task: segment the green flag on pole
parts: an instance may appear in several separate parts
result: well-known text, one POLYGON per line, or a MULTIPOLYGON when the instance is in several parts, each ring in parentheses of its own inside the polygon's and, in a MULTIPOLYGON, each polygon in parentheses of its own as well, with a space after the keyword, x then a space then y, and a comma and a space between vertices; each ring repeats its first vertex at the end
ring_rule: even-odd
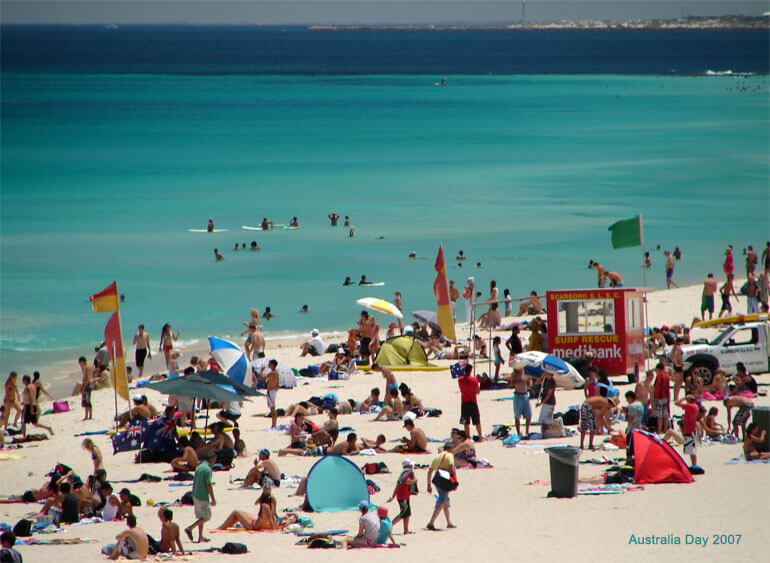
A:
POLYGON ((642 222, 641 214, 637 216, 629 219, 618 221, 607 229, 612 233, 611 238, 612 245, 614 249, 625 248, 643 245, 642 222))

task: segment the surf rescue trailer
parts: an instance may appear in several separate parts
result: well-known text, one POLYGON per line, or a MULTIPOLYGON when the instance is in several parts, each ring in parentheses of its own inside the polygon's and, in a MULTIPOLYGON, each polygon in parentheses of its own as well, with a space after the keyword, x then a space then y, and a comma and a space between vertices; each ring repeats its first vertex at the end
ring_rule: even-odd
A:
POLYGON ((608 289, 585 289, 546 291, 546 303, 549 353, 567 361, 584 356, 590 351, 594 353, 593 365, 598 368, 604 368, 609 375, 629 375, 629 381, 636 381, 640 369, 644 370, 645 362, 644 340, 643 291, 637 288, 612 288, 608 289))

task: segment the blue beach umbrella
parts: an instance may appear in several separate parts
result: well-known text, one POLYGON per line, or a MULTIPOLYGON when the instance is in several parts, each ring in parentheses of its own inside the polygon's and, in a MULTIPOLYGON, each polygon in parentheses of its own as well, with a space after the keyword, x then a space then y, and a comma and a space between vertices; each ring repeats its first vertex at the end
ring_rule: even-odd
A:
POLYGON ((547 372, 554 374, 554 380, 558 386, 569 389, 578 388, 585 383, 584 379, 576 369, 571 365, 558 357, 538 351, 529 351, 515 355, 515 366, 524 370, 525 373, 531 376, 538 377, 547 372))
POLYGON ((248 370, 248 361, 242 349, 232 342, 216 337, 209 337, 210 350, 215 359, 226 375, 238 383, 243 383, 248 370))

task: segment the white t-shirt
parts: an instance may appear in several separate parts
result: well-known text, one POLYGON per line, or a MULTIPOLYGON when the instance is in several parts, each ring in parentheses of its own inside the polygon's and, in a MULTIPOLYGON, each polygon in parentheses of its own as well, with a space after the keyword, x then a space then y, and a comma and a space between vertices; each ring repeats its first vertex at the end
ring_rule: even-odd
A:
POLYGON ((235 401, 230 401, 232 402, 228 402, 227 411, 230 414, 236 416, 241 415, 241 407, 239 403, 235 401))
POLYGON ((368 511, 367 513, 361 516, 360 521, 364 526, 364 537, 372 542, 376 540, 379 534, 380 524, 376 512, 368 511))
POLYGON ((312 346, 319 354, 323 354, 326 350, 326 346, 320 335, 311 338, 308 342, 309 346, 312 346))

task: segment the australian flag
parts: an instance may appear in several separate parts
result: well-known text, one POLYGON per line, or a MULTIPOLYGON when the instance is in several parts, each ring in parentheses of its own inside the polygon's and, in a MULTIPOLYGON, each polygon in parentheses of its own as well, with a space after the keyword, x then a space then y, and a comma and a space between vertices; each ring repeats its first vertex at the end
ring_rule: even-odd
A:
POLYGON ((113 455, 119 452, 140 449, 142 444, 146 426, 146 421, 142 420, 136 420, 133 425, 126 430, 115 434, 111 437, 113 445, 113 455))
POLYGON ((450 371, 452 378, 458 378, 464 375, 467 363, 468 362, 458 362, 450 365, 450 371))
POLYGON ((177 436, 175 419, 171 418, 160 417, 148 424, 144 433, 144 448, 154 451, 167 451, 176 447, 176 440, 177 436))

